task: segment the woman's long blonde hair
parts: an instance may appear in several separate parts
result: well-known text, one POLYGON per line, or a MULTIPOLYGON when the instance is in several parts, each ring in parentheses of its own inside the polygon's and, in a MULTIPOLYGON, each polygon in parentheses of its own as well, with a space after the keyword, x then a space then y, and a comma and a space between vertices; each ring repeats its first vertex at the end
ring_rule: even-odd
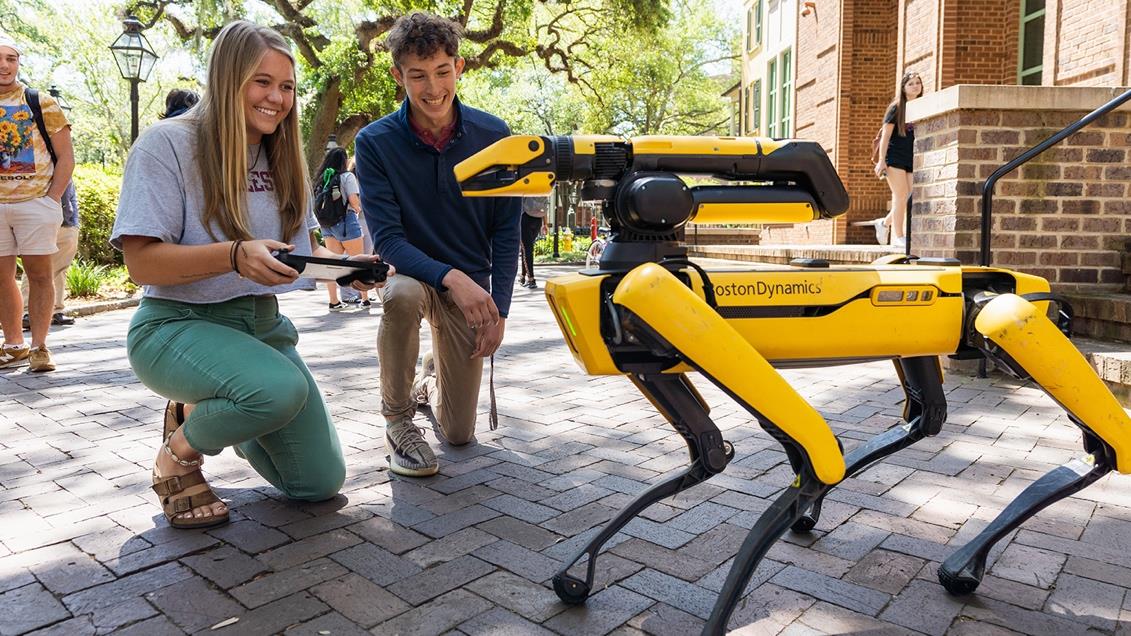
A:
MULTIPOLYGON (((203 224, 211 236, 214 223, 228 239, 253 240, 247 205, 248 179, 248 143, 244 102, 244 87, 251 79, 268 50, 274 50, 288 57, 294 66, 295 60, 284 38, 274 30, 245 21, 236 21, 225 26, 213 42, 209 60, 207 85, 202 98, 192 115, 198 123, 196 157, 204 195, 203 224)), ((298 106, 296 102, 274 133, 262 137, 262 149, 266 154, 273 179, 284 235, 279 240, 288 241, 304 228, 308 198, 308 176, 301 145, 298 106)))

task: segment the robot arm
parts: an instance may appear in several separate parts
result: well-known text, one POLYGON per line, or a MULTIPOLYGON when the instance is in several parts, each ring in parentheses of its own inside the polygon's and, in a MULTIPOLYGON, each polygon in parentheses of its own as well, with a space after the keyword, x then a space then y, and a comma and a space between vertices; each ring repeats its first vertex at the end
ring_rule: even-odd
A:
POLYGON ((581 181, 583 199, 610 203, 616 222, 630 230, 670 231, 690 221, 727 223, 802 222, 841 215, 848 207, 848 195, 821 146, 811 141, 750 138, 645 136, 628 139, 608 136, 543 137, 526 135, 504 138, 457 165, 454 170, 465 196, 531 196, 548 194, 556 181, 581 181), (761 185, 689 186, 675 175, 701 176, 734 182, 757 182, 761 185))

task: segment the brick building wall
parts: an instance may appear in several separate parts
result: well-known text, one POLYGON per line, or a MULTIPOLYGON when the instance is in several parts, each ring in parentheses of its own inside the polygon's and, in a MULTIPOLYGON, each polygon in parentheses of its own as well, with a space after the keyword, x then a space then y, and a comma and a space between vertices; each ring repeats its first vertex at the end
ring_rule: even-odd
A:
POLYGON ((813 14, 799 18, 797 28, 795 98, 796 109, 795 124, 796 136, 817 141, 832 157, 836 156, 836 135, 839 45, 840 3, 822 3, 813 14))
MULTIPOLYGON (((1059 289, 1119 290, 1123 287, 1122 256, 1131 227, 1131 169, 1128 164, 1131 135, 1127 110, 1110 113, 997 182, 993 204, 992 264, 1042 276, 1059 289)), ((981 199, 978 188, 995 169, 1117 95, 1124 89, 968 86, 964 84, 908 109, 917 126, 917 171, 913 193, 913 238, 915 252, 923 256, 955 257, 969 264, 979 263, 981 199)))
MULTIPOLYGON (((839 42, 843 3, 820 3, 815 12, 797 19, 797 34, 795 46, 794 137, 816 140, 834 158, 837 151, 836 131, 838 78, 836 71, 829 71, 838 67, 841 47, 839 42)), ((758 242, 780 244, 813 243, 836 243, 836 221, 819 221, 813 223, 798 225, 763 225, 758 242)))
POLYGON ((904 71, 917 71, 923 80, 925 91, 938 90, 937 61, 939 25, 943 0, 906 0, 899 5, 899 42, 898 49, 900 54, 894 74, 887 79, 894 88, 894 83, 904 71))
POLYGON ((849 73, 842 79, 843 92, 841 126, 838 136, 845 151, 838 158, 837 169, 849 190, 852 202, 847 214, 837 221, 842 229, 838 242, 859 243, 874 242, 874 229, 849 225, 852 221, 867 220, 883 216, 890 204, 890 193, 885 182, 875 176, 870 158, 872 141, 881 125, 884 113, 895 95, 897 61, 899 57, 898 31, 899 5, 898 0, 856 0, 854 4, 849 73))
MULTIPOLYGON (((1016 84, 1018 57, 1018 33, 1020 14, 1016 2, 969 2, 949 3, 948 12, 954 15, 954 27, 945 31, 954 35, 952 64, 944 64, 944 73, 936 90, 958 84, 1016 84)), ((944 45, 942 56, 946 59, 948 47, 944 45)))
POLYGON ((1050 0, 1046 5, 1045 51, 1046 51, 1042 84, 1062 86, 1102 86, 1125 85, 1129 83, 1126 73, 1128 12, 1128 0, 1050 0), (1048 18, 1055 15, 1055 21, 1048 18), (1048 46, 1051 41, 1056 46, 1048 46))
POLYGON ((798 19, 795 137, 817 140, 831 156, 847 186, 851 182, 852 208, 841 218, 798 225, 765 226, 761 234, 761 244, 820 244, 864 243, 872 234, 871 229, 851 226, 850 221, 875 218, 887 205, 889 195, 885 184, 872 176, 869 158, 871 141, 894 94, 891 78, 896 62, 896 26, 899 0, 845 0, 839 3, 818 3, 816 11, 798 19))
MULTIPOLYGON (((798 18, 795 91, 795 136, 818 141, 829 151, 853 201, 849 212, 839 219, 800 226, 770 226, 761 233, 762 243, 874 243, 870 227, 853 227, 850 223, 882 216, 890 205, 886 183, 875 178, 868 158, 872 139, 903 70, 916 70, 923 79, 926 96, 959 84, 1017 84, 1021 0, 843 0, 832 2, 818 1, 816 12, 798 18)), ((1048 86, 1131 85, 1131 0, 1046 0, 1042 84, 1048 86)))

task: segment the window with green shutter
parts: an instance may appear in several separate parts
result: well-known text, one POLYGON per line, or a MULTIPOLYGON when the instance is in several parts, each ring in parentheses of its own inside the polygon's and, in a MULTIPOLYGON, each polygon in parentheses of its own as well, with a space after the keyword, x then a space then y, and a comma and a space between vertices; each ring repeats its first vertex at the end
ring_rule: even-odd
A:
POLYGON ((1043 46, 1045 22, 1045 0, 1021 0, 1021 18, 1019 36, 1018 83, 1024 85, 1040 85, 1042 80, 1044 47, 1043 46))

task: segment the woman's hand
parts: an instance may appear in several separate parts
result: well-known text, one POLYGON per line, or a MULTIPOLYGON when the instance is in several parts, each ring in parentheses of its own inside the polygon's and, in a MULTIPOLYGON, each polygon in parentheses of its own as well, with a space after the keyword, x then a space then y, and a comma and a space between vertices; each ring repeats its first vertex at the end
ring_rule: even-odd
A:
POLYGON ((874 172, 878 178, 884 178, 888 167, 885 160, 881 159, 874 167, 874 172))
MULTIPOLYGON (((383 287, 386 281, 379 281, 371 284, 360 281, 353 281, 350 286, 354 289, 360 291, 369 291, 374 289, 383 287)), ((348 260, 352 261, 367 262, 381 262, 381 259, 375 255, 370 255, 358 254, 360 255, 351 256, 348 260)), ((395 275, 395 268, 390 264, 386 277, 395 275)))
POLYGON ((293 250, 294 246, 274 240, 263 239, 261 240, 244 241, 239 244, 234 257, 238 272, 241 276, 261 285, 272 286, 293 283, 299 276, 299 272, 277 260, 270 252, 282 249, 293 250))

